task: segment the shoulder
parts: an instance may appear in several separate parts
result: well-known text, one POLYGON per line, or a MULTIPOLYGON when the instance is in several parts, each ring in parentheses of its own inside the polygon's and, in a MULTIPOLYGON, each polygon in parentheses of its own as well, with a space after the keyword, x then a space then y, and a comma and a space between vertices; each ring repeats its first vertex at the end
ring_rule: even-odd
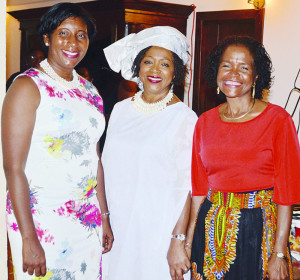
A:
POLYGON ((170 106, 176 106, 176 112, 177 116, 180 111, 180 115, 185 119, 189 119, 196 122, 198 118, 198 117, 194 111, 184 103, 180 101, 181 102, 176 103, 173 105, 170 106))
POLYGON ((270 103, 268 105, 268 109, 271 115, 272 114, 273 114, 277 116, 277 117, 284 118, 289 117, 290 115, 285 109, 278 105, 277 105, 270 103))
POLYGON ((198 122, 203 122, 213 120, 219 117, 219 107, 221 106, 216 106, 218 107, 215 107, 203 113, 199 116, 198 122))
POLYGON ((28 76, 22 74, 16 78, 9 88, 5 97, 5 105, 9 104, 12 106, 17 106, 20 108, 25 107, 36 108, 39 106, 40 100, 40 92, 35 82, 28 76))
POLYGON ((130 98, 132 97, 128 98, 119 102, 118 102, 115 104, 111 113, 111 115, 115 115, 118 114, 128 111, 128 110, 130 106, 130 102, 132 98, 130 98))

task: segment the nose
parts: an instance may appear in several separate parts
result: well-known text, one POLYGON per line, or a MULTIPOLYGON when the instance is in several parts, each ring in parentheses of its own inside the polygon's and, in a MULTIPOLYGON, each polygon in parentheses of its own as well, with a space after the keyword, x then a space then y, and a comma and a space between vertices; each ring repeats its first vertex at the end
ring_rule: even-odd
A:
POLYGON ((72 35, 68 37, 68 44, 73 47, 77 46, 78 44, 77 37, 74 35, 72 35))
POLYGON ((238 68, 232 68, 231 72, 232 76, 239 76, 240 75, 239 70, 238 68))
POLYGON ((160 72, 160 64, 158 63, 153 63, 152 67, 152 71, 155 72, 160 72))

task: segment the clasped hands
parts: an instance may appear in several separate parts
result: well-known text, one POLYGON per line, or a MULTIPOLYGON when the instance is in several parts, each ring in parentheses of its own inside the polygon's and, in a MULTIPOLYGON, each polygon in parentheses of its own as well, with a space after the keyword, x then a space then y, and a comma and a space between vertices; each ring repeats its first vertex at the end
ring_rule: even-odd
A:
POLYGON ((169 264, 170 272, 172 280, 184 280, 183 275, 188 272, 191 266, 190 260, 191 254, 191 248, 189 248, 185 247, 185 241, 183 241, 176 239, 171 239, 171 241, 167 256, 168 264, 169 264))

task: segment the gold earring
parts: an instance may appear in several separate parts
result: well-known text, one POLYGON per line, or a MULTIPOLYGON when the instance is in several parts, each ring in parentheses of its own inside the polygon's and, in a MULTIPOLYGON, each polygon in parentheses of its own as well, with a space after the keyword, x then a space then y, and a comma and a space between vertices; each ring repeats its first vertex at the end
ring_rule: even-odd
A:
POLYGON ((256 84, 254 83, 252 87, 252 97, 254 100, 255 96, 255 88, 256 84))
POLYGON ((218 87, 217 87, 217 92, 218 96, 220 92, 220 88, 218 87))

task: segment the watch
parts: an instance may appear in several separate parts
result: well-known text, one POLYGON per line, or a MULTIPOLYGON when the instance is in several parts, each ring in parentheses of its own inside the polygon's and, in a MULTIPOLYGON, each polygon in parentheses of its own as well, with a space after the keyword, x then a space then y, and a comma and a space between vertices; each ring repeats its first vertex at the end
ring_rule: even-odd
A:
POLYGON ((171 238, 178 239, 181 241, 185 241, 186 240, 186 236, 183 234, 174 234, 176 235, 171 235, 171 238))
POLYGON ((277 257, 285 260, 288 261, 287 257, 283 254, 285 253, 279 252, 273 252, 272 255, 276 255, 277 257))

